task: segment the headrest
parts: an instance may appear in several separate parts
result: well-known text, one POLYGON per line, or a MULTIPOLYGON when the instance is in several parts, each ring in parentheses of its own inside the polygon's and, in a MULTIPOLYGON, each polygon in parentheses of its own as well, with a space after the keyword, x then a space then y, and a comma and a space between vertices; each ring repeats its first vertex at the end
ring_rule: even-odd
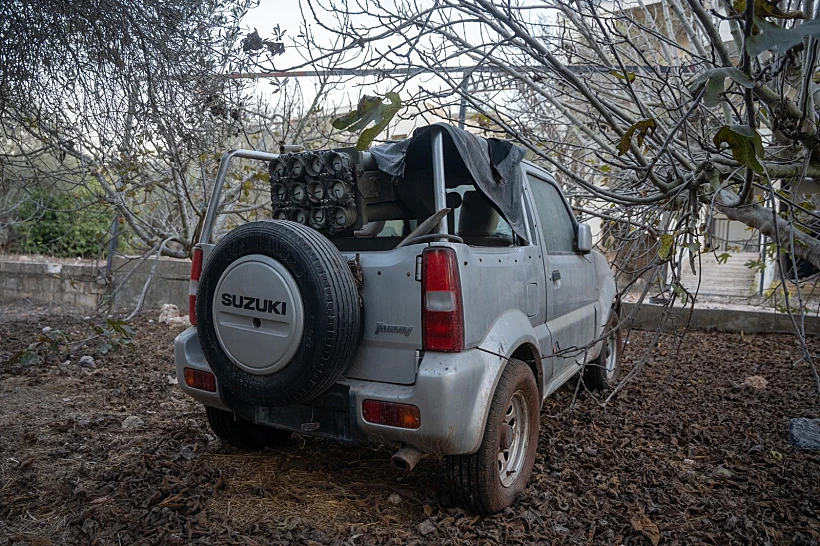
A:
POLYGON ((490 204, 490 200, 475 190, 464 192, 458 222, 458 228, 457 235, 462 236, 485 237, 491 236, 496 233, 500 217, 498 213, 490 204))

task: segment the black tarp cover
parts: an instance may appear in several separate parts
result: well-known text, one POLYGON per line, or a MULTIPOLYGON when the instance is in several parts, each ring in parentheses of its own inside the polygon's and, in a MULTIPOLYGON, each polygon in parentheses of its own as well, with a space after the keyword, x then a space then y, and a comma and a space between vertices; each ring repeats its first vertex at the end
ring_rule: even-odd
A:
POLYGON ((445 172, 448 176, 448 187, 455 186, 449 180, 449 173, 465 169, 470 174, 477 189, 488 197, 518 235, 527 239, 522 207, 522 173, 519 165, 525 154, 525 150, 509 141, 492 138, 486 139, 445 123, 439 123, 416 129, 411 137, 402 141, 388 143, 370 149, 379 169, 397 177, 403 177, 408 166, 423 166, 423 170, 431 170, 431 138, 434 130, 443 130, 445 165, 445 172), (452 155, 455 150, 460 161, 454 163, 452 155))

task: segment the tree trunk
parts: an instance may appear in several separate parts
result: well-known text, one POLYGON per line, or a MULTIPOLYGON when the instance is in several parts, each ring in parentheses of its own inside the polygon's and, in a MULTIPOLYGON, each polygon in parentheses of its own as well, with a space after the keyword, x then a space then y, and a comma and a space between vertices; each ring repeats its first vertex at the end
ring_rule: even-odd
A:
POLYGON ((796 257, 805 260, 820 270, 820 241, 813 237, 797 229, 791 224, 777 215, 770 209, 754 204, 737 207, 729 207, 718 204, 717 208, 729 218, 738 221, 755 228, 774 241, 778 242, 783 250, 787 252, 793 247, 791 241, 792 229, 794 236, 794 253, 796 257))

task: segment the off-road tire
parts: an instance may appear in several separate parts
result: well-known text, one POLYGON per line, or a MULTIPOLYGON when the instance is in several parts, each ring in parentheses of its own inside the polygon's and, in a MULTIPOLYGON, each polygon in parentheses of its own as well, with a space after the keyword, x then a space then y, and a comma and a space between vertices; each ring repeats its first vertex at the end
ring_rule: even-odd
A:
POLYGON ((620 321, 617 311, 613 309, 606 327, 605 338, 599 355, 596 359, 585 366, 583 377, 584 385, 591 391, 602 391, 612 388, 617 383, 620 372, 620 362, 623 348, 622 329, 612 332, 613 328, 617 327, 620 321), (610 372, 607 366, 612 350, 616 351, 614 360, 614 367, 610 372))
POLYGON ((206 406, 207 419, 210 427, 215 435, 233 447, 249 450, 258 450, 268 447, 278 447, 285 443, 293 434, 289 431, 261 426, 241 418, 230 412, 206 406))
POLYGON ((448 456, 446 475, 449 489, 454 501, 473 512, 484 515, 495 514, 514 504, 524 491, 531 475, 537 449, 540 418, 540 400, 535 378, 529 367, 522 361, 510 360, 503 372, 492 399, 482 441, 477 452, 469 455, 448 456), (505 415, 515 394, 522 393, 527 405, 528 414, 527 443, 521 470, 510 485, 505 487, 501 481, 498 463, 501 433, 505 415))
POLYGON ((199 281, 196 310, 198 336, 203 352, 219 381, 220 387, 239 400, 261 406, 284 406, 307 401, 321 394, 337 381, 352 360, 361 337, 361 312, 358 293, 348 262, 327 238, 309 227, 290 221, 260 221, 242 225, 228 233, 213 249, 199 281), (284 368, 266 375, 252 374, 237 366, 225 353, 218 340, 213 321, 214 293, 222 273, 237 259, 254 254, 269 256, 283 265, 296 281, 304 307, 304 329, 299 348, 284 368))

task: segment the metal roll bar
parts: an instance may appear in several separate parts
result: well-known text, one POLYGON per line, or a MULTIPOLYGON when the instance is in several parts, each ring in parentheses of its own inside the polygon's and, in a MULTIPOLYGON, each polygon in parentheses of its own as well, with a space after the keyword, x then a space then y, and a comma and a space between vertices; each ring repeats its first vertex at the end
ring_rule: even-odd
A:
POLYGON ((208 244, 210 241, 211 234, 219 206, 222 191, 224 186, 224 182, 231 160, 235 157, 259 160, 264 161, 271 161, 277 159, 280 154, 275 154, 253 150, 237 149, 226 151, 222 156, 207 212, 203 224, 202 231, 200 237, 199 244, 208 244))
MULTIPOLYGON (((436 211, 440 211, 446 208, 446 195, 445 174, 443 150, 443 130, 439 128, 433 130, 431 141, 432 145, 432 163, 434 194, 434 202, 436 211)), ((438 228, 439 233, 448 234, 448 228, 446 215, 441 218, 438 228)))

